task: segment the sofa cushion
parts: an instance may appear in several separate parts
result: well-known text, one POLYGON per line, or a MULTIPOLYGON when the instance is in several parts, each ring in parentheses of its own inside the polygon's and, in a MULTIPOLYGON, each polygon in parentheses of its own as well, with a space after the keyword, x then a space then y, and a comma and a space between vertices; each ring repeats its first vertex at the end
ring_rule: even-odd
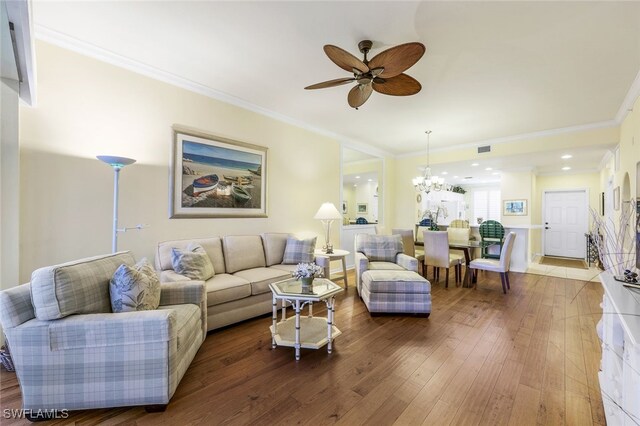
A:
POLYGON ((293 264, 289 265, 285 264, 278 264, 268 267, 271 269, 275 269, 287 272, 290 275, 297 268, 297 264, 293 264))
POLYGON ((191 243, 186 249, 172 248, 172 253, 171 255, 173 268, 176 273, 183 275, 193 280, 206 280, 214 276, 215 272, 213 265, 208 255, 200 244, 196 243, 191 243))
POLYGON ((256 295, 268 292, 270 291, 269 284, 278 281, 291 278, 291 274, 281 270, 272 268, 254 268, 241 271, 235 273, 234 276, 243 278, 251 283, 251 294, 256 295))
POLYGON ((281 265, 287 241, 287 239, 291 234, 285 233, 263 233, 261 235, 263 243, 265 255, 266 266, 271 266, 277 264, 281 265))
POLYGON ((156 257, 155 261, 156 265, 156 269, 163 271, 173 269, 171 256, 172 248, 184 249, 192 243, 200 244, 208 255, 213 265, 215 273, 226 273, 221 238, 217 237, 210 237, 208 238, 195 238, 191 239, 167 241, 159 243, 157 247, 156 257))
POLYGON ((132 265, 136 262, 131 252, 120 252, 112 254, 82 259, 67 263, 41 268, 33 272, 31 279, 31 297, 37 320, 43 321, 59 319, 74 314, 106 313, 111 312, 111 304, 109 292, 109 281, 120 264, 132 265))
POLYGON ((431 293, 431 287, 430 282, 418 274, 412 271, 376 270, 372 271, 365 271, 362 276, 362 284, 372 293, 431 293))
POLYGON ((240 277, 228 274, 218 274, 205 282, 207 297, 207 306, 213 306, 251 296, 251 287, 249 281, 240 277))
POLYGON ((242 270, 262 267, 266 266, 265 256, 261 237, 258 235, 253 236, 227 236, 223 237, 223 249, 225 261, 226 271, 231 274, 242 270))
POLYGON ((314 261, 314 253, 316 242, 316 237, 305 239, 298 239, 294 237, 289 237, 287 240, 282 262, 282 263, 287 264, 309 263, 314 261))
POLYGON ((398 235, 381 235, 359 234, 356 237, 356 250, 365 254, 370 261, 378 261, 395 262, 396 255, 403 252, 402 236, 398 235))
POLYGON ((160 301, 160 283, 157 275, 145 257, 133 267, 123 264, 116 270, 110 282, 110 295, 112 311, 116 313, 146 310, 153 310, 158 308, 160 301))
POLYGON ((389 262, 369 262, 368 270, 373 270, 406 270, 406 269, 399 265, 395 263, 389 262))

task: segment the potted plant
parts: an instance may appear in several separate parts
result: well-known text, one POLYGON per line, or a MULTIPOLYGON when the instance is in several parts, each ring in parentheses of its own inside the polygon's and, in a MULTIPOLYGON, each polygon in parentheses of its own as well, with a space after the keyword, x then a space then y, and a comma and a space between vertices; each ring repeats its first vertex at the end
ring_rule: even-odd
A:
POLYGON ((301 263, 297 264, 296 269, 292 272, 292 276, 297 280, 301 280, 303 288, 312 286, 313 280, 316 277, 323 277, 323 268, 317 265, 313 262, 310 263, 301 263))

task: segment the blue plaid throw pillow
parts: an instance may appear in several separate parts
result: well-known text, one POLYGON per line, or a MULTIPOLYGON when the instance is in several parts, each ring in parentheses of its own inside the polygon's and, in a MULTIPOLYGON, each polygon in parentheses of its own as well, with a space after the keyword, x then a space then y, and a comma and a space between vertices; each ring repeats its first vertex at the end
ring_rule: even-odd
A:
POLYGON ((314 253, 317 237, 306 239, 298 239, 294 237, 288 237, 287 240, 283 258, 283 264, 288 264, 309 263, 314 261, 314 253))
POLYGON ((367 258, 371 261, 378 261, 395 262, 396 255, 403 252, 403 247, 402 240, 400 235, 380 235, 358 234, 357 237, 357 251, 364 253, 367 258))

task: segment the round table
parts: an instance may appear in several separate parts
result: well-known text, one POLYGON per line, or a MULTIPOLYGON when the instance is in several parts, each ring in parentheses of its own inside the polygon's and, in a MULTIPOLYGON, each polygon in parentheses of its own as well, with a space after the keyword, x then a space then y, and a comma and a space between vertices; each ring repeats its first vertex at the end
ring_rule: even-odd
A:
MULTIPOLYGON (((350 254, 350 252, 346 250, 334 249, 332 254, 327 254, 321 249, 316 249, 314 253, 318 255, 329 257, 330 261, 338 260, 342 260, 343 277, 337 277, 337 279, 342 279, 345 285, 345 288, 348 287, 347 275, 346 262, 346 256, 350 254)), ((326 278, 332 279, 330 276, 326 278)))

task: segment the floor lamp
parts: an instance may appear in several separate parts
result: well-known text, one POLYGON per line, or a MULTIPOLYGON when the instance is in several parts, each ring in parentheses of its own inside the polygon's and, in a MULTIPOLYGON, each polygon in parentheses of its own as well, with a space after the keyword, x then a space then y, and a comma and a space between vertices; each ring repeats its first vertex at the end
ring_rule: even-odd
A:
POLYGON ((330 241, 330 232, 332 221, 338 219, 342 219, 342 215, 333 204, 329 202, 324 202, 321 206, 313 218, 316 219, 321 220, 325 228, 325 246, 323 247, 326 254, 333 254, 333 247, 330 241))
POLYGON ((96 158, 112 167, 114 171, 114 192, 113 215, 113 224, 112 247, 112 252, 117 252, 117 233, 119 232, 118 225, 118 212, 119 178, 119 173, 122 168, 128 165, 135 163, 136 160, 124 157, 110 156, 97 156, 96 158))

